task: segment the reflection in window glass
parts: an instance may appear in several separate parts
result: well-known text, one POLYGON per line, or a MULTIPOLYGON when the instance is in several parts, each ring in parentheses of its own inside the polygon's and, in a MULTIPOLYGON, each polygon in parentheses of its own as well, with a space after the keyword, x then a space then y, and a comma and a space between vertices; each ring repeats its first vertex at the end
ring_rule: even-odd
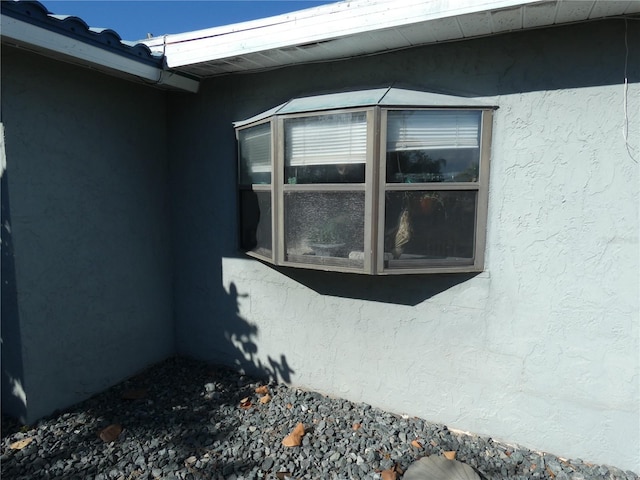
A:
POLYGON ((246 185, 257 184, 271 184, 271 127, 270 122, 253 127, 237 131, 240 151, 240 184, 246 185))
POLYGON ((363 183, 365 178, 365 170, 367 138, 366 112, 349 113, 325 115, 290 119, 285 119, 285 183, 292 184, 315 183, 363 183))
POLYGON ((481 111, 418 111, 391 111, 388 115, 386 177, 388 183, 460 182, 478 182, 478 176, 480 149, 480 131, 481 111))
POLYGON ((271 193, 266 191, 257 192, 248 190, 242 190, 240 194, 241 226, 241 244, 242 248, 248 251, 252 251, 257 254, 271 258, 272 252, 271 193))
POLYGON ((364 260, 364 192, 286 192, 284 200, 285 204, 285 250, 288 261, 319 264, 337 264, 348 266, 362 267, 364 260))
POLYGON ((468 263, 472 263, 474 252, 474 238, 477 191, 388 191, 386 195, 385 226, 385 260, 390 268, 415 266, 416 262, 432 262, 457 260, 468 263))

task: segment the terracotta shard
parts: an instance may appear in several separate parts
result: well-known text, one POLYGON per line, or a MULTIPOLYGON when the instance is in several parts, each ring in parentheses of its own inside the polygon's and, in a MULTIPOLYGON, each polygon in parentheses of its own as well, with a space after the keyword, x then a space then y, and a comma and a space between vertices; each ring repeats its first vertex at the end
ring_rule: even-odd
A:
POLYGON ((118 424, 111 424, 105 428, 99 433, 99 437, 106 443, 112 442, 118 438, 122 431, 122 426, 118 424))
POLYGON ((414 448, 421 449, 423 448, 422 444, 416 439, 411 442, 411 444, 414 448))
POLYGON ((448 460, 455 460, 456 456, 456 451, 444 451, 443 454, 448 460))
POLYGON ((283 446, 288 447, 296 447, 301 445, 301 437, 291 434, 290 434, 283 439, 282 444, 283 446))
POLYGON ((259 401, 261 404, 265 404, 269 402, 270 402, 272 397, 267 393, 266 395, 262 396, 259 400, 259 401))
POLYGON ((33 440, 33 438, 29 437, 30 438, 25 438, 12 443, 10 446, 10 449, 15 450, 21 450, 30 444, 33 440))
POLYGON ((302 437, 305 433, 304 429, 304 425, 302 423, 298 423, 292 432, 287 436, 283 439, 282 444, 287 447, 291 447, 300 446, 302 442, 302 437))
POLYGON ((396 480, 397 478, 397 474, 394 469, 388 469, 383 471, 379 473, 381 473, 381 479, 384 480, 396 480))
POLYGON ((269 390, 267 386, 265 385, 261 386, 260 386, 255 389, 255 393, 259 395, 265 395, 269 393, 269 390))
POLYGON ((294 429, 292 433, 297 435, 302 436, 305 434, 304 424, 302 423, 298 423, 294 429))

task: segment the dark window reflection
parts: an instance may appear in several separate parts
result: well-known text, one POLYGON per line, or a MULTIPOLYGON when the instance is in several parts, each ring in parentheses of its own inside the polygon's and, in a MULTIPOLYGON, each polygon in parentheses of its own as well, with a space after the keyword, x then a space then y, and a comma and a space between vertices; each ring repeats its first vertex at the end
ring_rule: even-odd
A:
POLYGON ((271 257, 272 245, 271 200, 271 192, 257 192, 249 190, 242 190, 240 196, 241 222, 241 245, 244 250, 251 251, 264 256, 271 257))
POLYGON ((385 229, 385 254, 388 260, 431 260, 456 258, 461 259, 472 259, 474 252, 474 235, 477 191, 418 191, 404 192, 393 191, 386 194, 385 229))
POLYGON ((285 173, 286 177, 285 182, 289 184, 333 183, 364 183, 365 179, 365 163, 358 164, 340 164, 328 165, 290 166, 285 168, 285 173))
POLYGON ((479 167, 479 149, 445 149, 429 150, 395 151, 387 152, 386 171, 386 182, 391 183, 415 183, 438 182, 477 182, 479 167))

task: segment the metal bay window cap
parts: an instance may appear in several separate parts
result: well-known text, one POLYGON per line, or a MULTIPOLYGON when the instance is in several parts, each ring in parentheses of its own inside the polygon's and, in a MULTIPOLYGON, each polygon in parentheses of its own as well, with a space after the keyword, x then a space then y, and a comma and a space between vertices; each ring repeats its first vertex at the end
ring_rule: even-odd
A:
POLYGON ((494 97, 467 97, 412 90, 394 87, 388 87, 363 90, 342 92, 296 98, 247 119, 234 122, 234 127, 239 128, 272 117, 270 116, 347 108, 378 106, 393 107, 419 107, 452 108, 495 109, 497 103, 494 97))

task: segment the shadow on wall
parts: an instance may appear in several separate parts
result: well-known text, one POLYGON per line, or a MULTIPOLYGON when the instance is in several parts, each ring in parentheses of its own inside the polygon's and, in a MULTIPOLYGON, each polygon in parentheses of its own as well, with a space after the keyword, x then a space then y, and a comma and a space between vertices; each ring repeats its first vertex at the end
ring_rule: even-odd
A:
POLYGON ((394 276, 376 276, 307 270, 291 268, 274 267, 293 280, 304 285, 318 293, 324 295, 402 305, 415 306, 436 295, 465 282, 478 275, 478 273, 450 274, 434 274, 394 276))
MULTIPOLYGON (((435 274, 411 275, 375 276, 293 268, 279 267, 263 262, 267 266, 320 294, 325 295, 363 300, 414 306, 458 284, 464 283, 477 275, 477 273, 439 275, 435 274)), ((271 242, 272 237, 270 204, 261 206, 254 191, 243 197, 245 202, 241 207, 243 229, 240 235, 242 248, 248 250, 261 250, 270 251, 272 247, 271 242), (266 214, 262 215, 262 210, 266 210, 266 214)), ((238 298, 236 286, 232 283, 229 295, 235 296, 236 315, 238 298)))
MULTIPOLYGON (((1 173, 1 242, 2 248, 1 271, 2 286, 1 291, 1 322, 0 335, 1 339, 2 391, 2 413, 16 418, 23 422, 26 420, 26 400, 23 374, 21 336, 17 298, 16 280, 14 254, 11 230, 11 222, 7 170, 1 173)), ((4 145, 0 144, 0 155, 4 155, 4 145)))
POLYGON ((265 363, 258 355, 258 346, 257 342, 258 332, 258 327, 244 319, 240 314, 239 302, 244 298, 248 298, 248 294, 240 293, 235 283, 231 282, 229 289, 223 302, 228 307, 226 312, 221 312, 219 326, 223 327, 223 333, 224 345, 220 347, 222 356, 218 358, 219 362, 240 371, 262 379, 278 382, 291 383, 291 376, 294 372, 289 365, 285 356, 281 354, 279 359, 275 359, 268 355, 265 363))
MULTIPOLYGON (((237 197, 235 168, 220 168, 221 162, 234 162, 236 157, 234 132, 230 125, 211 109, 202 107, 221 95, 219 91, 209 100, 206 91, 196 97, 178 95, 171 100, 176 108, 169 108, 169 125, 174 134, 169 142, 170 156, 181 159, 170 165, 170 194, 175 201, 171 204, 174 263, 173 281, 174 296, 175 345, 177 354, 202 360, 210 364, 224 365, 258 378, 290 383, 294 372, 284 355, 279 353, 269 355, 259 350, 260 340, 259 322, 241 314, 250 311, 249 303, 253 300, 241 283, 225 280, 223 273, 223 259, 239 257, 238 249, 240 232, 237 225, 235 205, 230 205, 237 197), (222 132, 221 149, 214 155, 220 162, 211 162, 212 153, 199 130, 192 128, 193 122, 210 125, 211 131, 222 132), (233 176, 233 180, 221 177, 222 173, 233 176), (181 155, 187 148, 191 155, 181 155)), ((259 206, 257 194, 248 199, 259 206)), ((256 209, 254 221, 259 222, 260 214, 256 209)), ((270 312, 256 312, 265 319, 270 312)))

